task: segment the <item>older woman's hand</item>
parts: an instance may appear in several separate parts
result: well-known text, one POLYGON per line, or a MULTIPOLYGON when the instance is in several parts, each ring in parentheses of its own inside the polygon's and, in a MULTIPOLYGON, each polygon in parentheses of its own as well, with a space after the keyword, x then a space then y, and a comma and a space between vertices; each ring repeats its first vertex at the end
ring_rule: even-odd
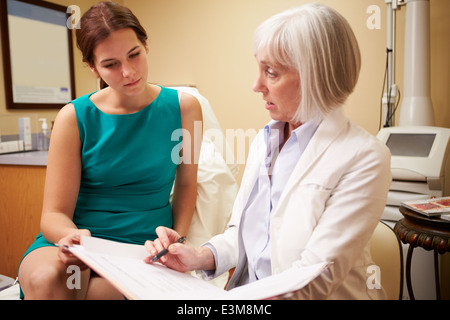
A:
POLYGON ((214 257, 211 251, 206 248, 202 248, 196 249, 188 245, 177 243, 177 241, 181 236, 174 230, 164 227, 158 227, 156 230, 158 237, 155 241, 147 241, 145 244, 146 249, 151 255, 144 260, 145 263, 151 263, 151 259, 158 253, 167 248, 169 252, 158 260, 158 261, 170 268, 182 272, 186 272, 196 270, 210 270, 215 268, 214 261, 214 257), (212 264, 213 268, 209 268, 212 264))

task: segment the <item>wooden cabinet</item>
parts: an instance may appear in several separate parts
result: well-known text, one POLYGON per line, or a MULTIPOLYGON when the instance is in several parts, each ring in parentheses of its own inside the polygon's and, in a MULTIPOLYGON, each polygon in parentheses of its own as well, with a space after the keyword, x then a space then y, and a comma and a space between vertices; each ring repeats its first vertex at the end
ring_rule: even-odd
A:
POLYGON ((0 165, 0 274, 15 278, 18 272, 18 268, 23 255, 40 231, 40 220, 42 208, 46 166, 0 165))

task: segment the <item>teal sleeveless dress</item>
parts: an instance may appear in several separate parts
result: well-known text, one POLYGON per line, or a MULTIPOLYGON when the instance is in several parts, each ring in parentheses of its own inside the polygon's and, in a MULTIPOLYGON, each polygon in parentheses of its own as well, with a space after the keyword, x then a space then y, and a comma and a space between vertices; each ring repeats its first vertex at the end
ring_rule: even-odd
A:
MULTIPOLYGON (((81 183, 73 220, 79 229, 90 229, 92 236, 126 243, 143 244, 147 240, 156 239, 155 227, 162 226, 172 227, 172 209, 169 200, 179 159, 181 136, 181 120, 178 91, 162 87, 159 96, 148 106, 136 113, 115 115, 102 112, 92 102, 88 94, 71 102, 75 108, 82 147, 81 154, 82 166, 81 183)), ((44 246, 53 246, 40 233, 25 254, 44 246)))

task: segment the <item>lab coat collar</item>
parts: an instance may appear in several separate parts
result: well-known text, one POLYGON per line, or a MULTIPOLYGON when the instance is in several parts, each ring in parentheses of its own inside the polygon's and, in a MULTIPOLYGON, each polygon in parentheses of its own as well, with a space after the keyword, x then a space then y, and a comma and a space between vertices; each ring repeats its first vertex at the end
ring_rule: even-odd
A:
MULTIPOLYGON (((341 106, 326 115, 319 125, 303 154, 290 177, 279 199, 280 204, 290 192, 293 186, 307 173, 309 168, 314 164, 316 160, 328 147, 345 127, 349 120, 345 115, 341 106)), ((257 136, 256 146, 252 146, 251 150, 256 154, 250 153, 247 162, 247 167, 242 180, 247 182, 240 187, 244 188, 243 203, 248 204, 248 200, 259 173, 261 162, 264 162, 266 153, 264 138, 264 134, 257 136)), ((274 124, 277 121, 271 120, 268 125, 274 124)), ((273 215, 277 214, 279 210, 275 209, 273 215)))
MULTIPOLYGON (((283 202, 285 198, 296 184, 306 175, 309 169, 325 151, 330 145, 339 135, 341 131, 345 128, 349 121, 345 115, 342 107, 341 107, 332 111, 327 115, 324 118, 318 127, 315 133, 291 175, 279 199, 279 203, 283 202)), ((277 210, 275 208, 274 215, 277 215, 277 210)))

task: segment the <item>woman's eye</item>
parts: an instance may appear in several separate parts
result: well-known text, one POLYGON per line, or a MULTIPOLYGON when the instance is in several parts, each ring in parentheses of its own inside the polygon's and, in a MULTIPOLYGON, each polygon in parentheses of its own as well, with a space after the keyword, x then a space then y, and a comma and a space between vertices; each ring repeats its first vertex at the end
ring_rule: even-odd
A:
POLYGON ((140 55, 140 52, 136 52, 138 53, 134 53, 130 55, 130 58, 134 58, 140 55))
POLYGON ((103 66, 106 68, 112 68, 118 65, 117 64, 116 62, 112 63, 109 64, 103 66))
POLYGON ((277 76, 277 74, 271 69, 266 69, 266 73, 268 77, 272 78, 277 76))

